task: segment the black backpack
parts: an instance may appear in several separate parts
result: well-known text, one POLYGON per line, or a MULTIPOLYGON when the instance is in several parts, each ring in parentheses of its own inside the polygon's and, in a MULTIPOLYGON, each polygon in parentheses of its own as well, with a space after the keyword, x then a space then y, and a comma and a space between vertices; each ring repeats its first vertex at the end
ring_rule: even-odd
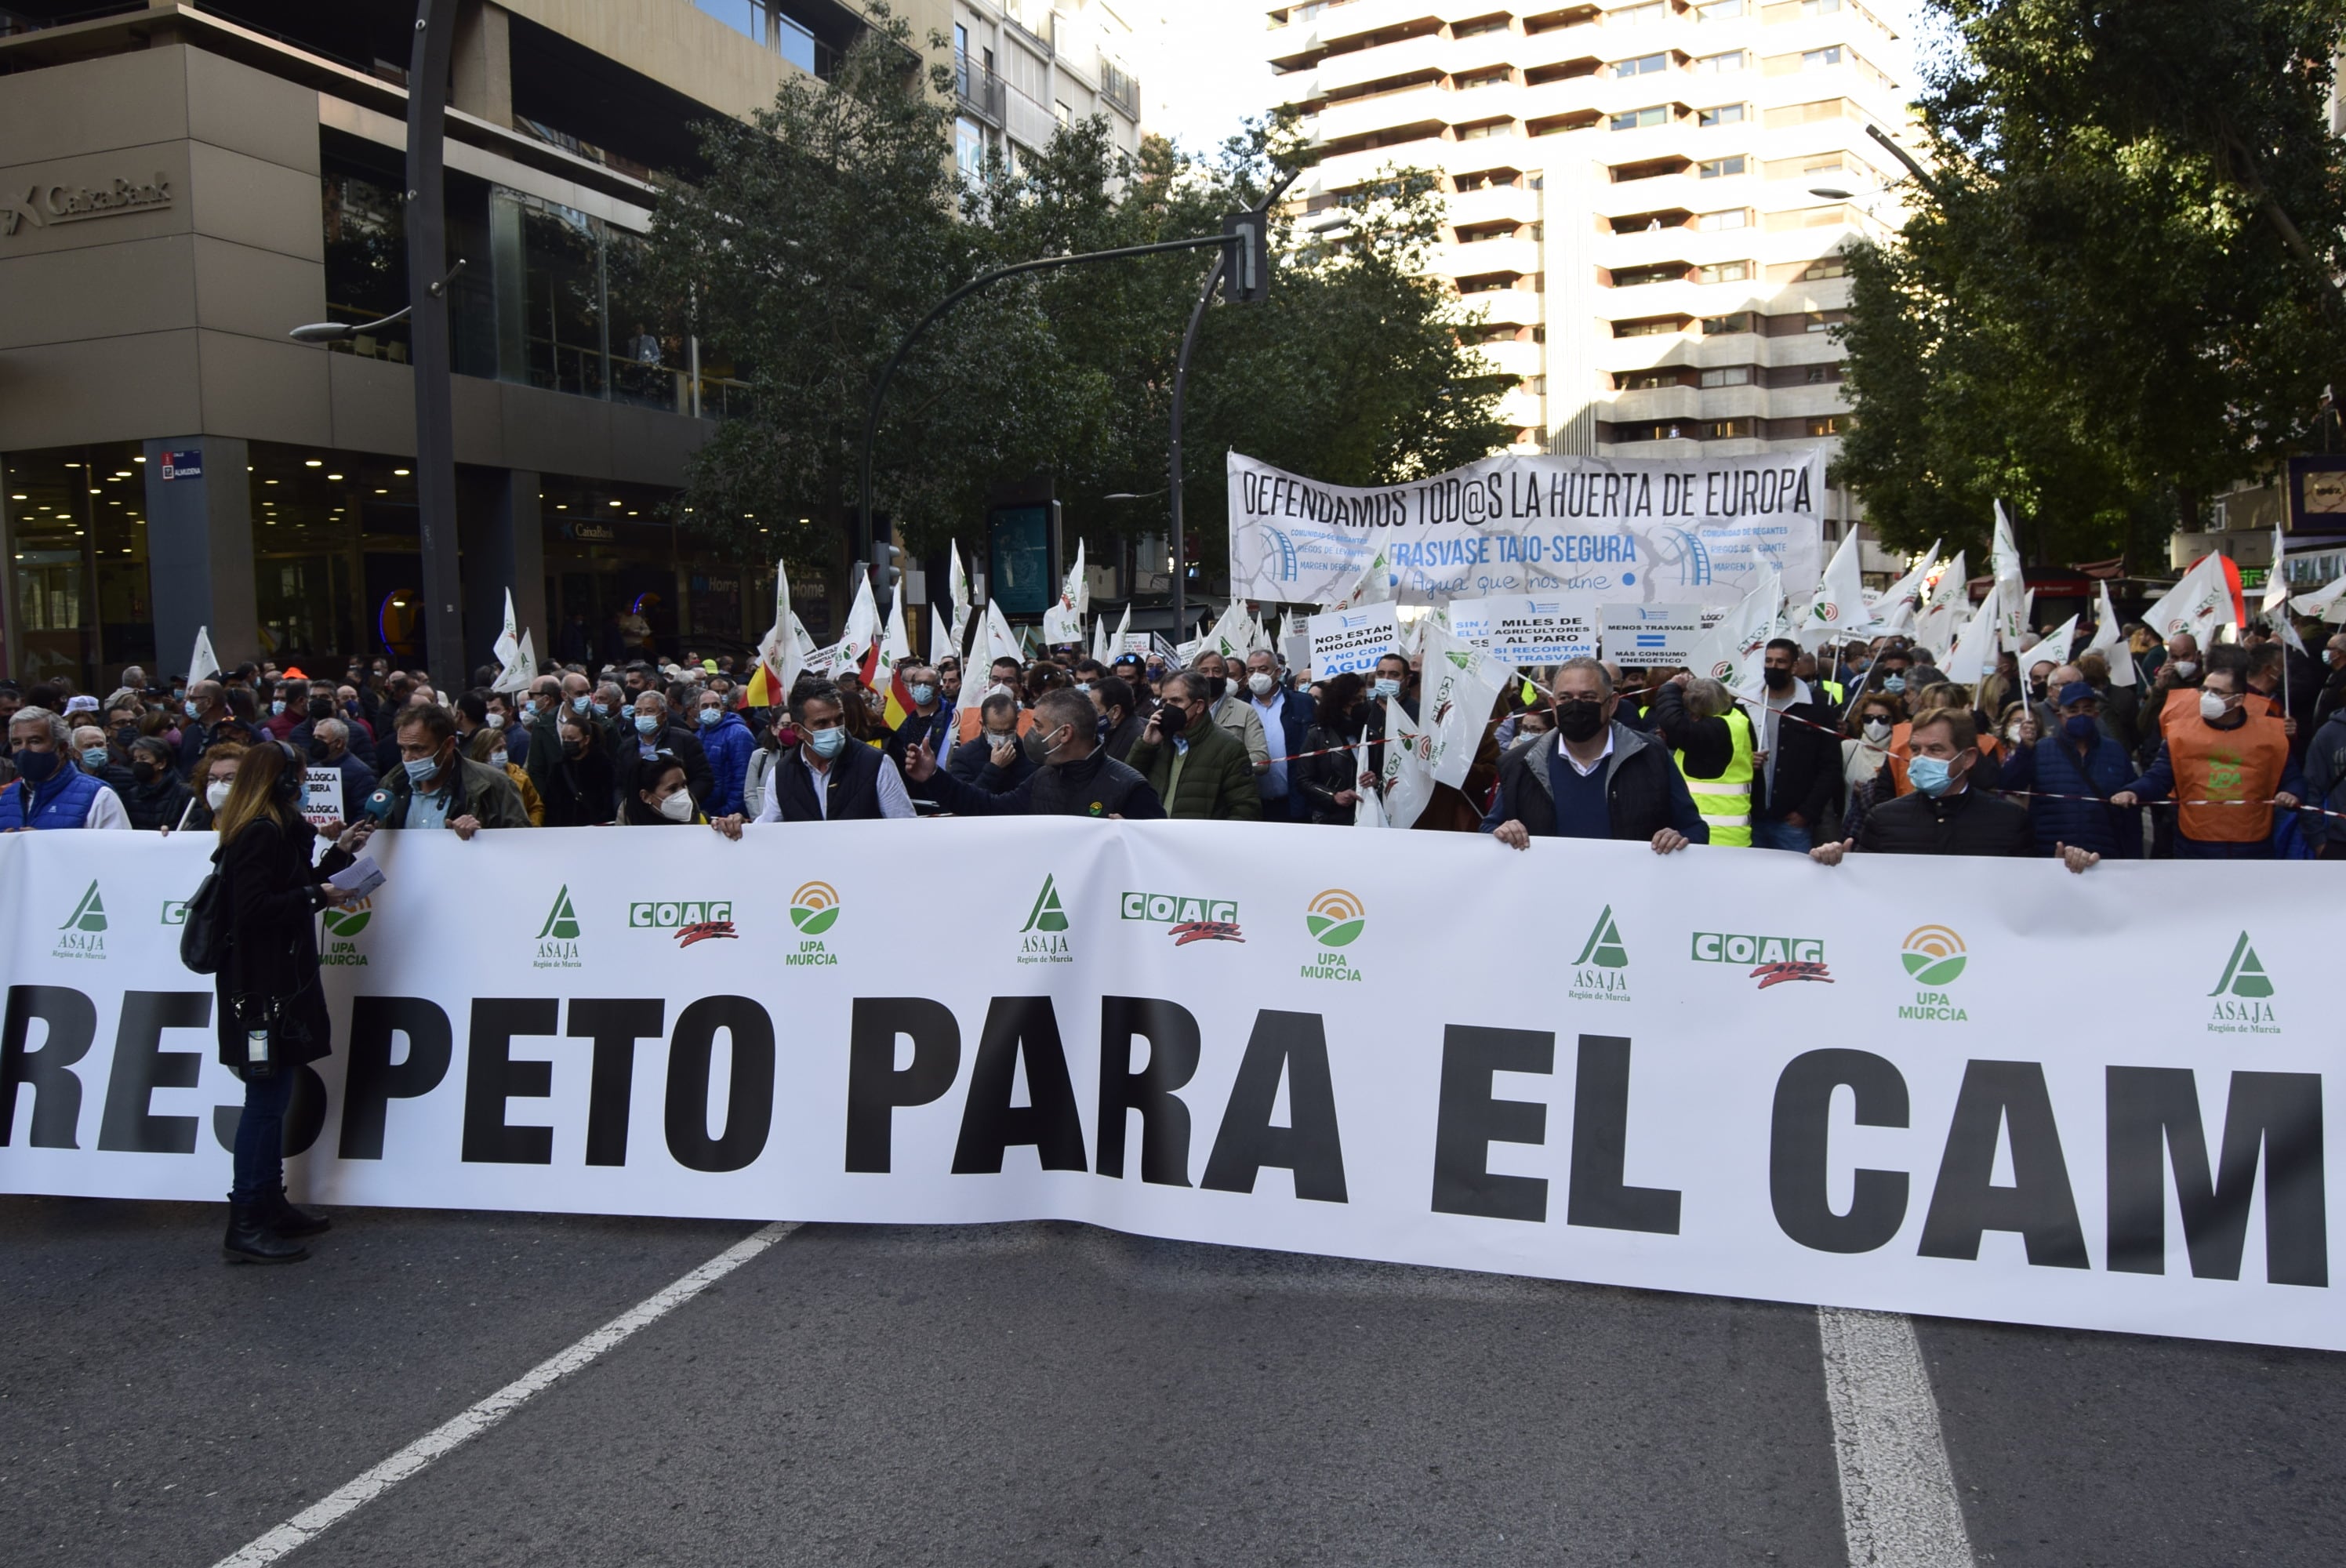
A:
POLYGON ((228 944, 225 917, 225 896, 219 871, 209 871, 188 904, 179 943, 179 960, 189 972, 199 974, 216 974, 225 962, 228 944))

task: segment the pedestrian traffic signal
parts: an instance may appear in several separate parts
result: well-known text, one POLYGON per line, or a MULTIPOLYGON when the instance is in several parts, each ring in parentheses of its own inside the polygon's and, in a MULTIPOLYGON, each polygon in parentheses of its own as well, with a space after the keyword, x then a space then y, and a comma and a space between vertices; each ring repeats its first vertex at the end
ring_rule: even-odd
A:
POLYGON ((900 579, 904 553, 900 546, 884 542, 875 544, 872 548, 872 579, 875 596, 884 601, 896 586, 900 579))
POLYGON ((1270 273, 1268 242, 1268 214, 1250 209, 1227 216, 1224 220, 1225 246, 1225 267, 1222 289, 1225 300, 1232 303, 1262 303, 1268 300, 1270 273))

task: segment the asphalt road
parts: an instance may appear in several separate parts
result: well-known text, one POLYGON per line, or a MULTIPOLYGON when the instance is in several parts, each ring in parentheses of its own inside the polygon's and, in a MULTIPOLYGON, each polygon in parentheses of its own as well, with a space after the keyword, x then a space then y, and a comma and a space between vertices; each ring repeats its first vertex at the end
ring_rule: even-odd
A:
MULTIPOLYGON (((805 1227, 287 1557, 291 1564, 1834 1564, 1847 1561, 1833 1431, 1813 1309, 1178 1245, 1049 1224, 957 1228, 805 1227)), ((269 1270, 219 1263, 217 1207, 0 1197, 0 1556, 12 1564, 213 1564, 758 1228, 712 1223, 348 1209, 309 1263, 269 1270)), ((1916 1326, 1973 1553, 1989 1563, 2333 1565, 2346 1556, 2346 1357, 1923 1319, 1916 1326)))

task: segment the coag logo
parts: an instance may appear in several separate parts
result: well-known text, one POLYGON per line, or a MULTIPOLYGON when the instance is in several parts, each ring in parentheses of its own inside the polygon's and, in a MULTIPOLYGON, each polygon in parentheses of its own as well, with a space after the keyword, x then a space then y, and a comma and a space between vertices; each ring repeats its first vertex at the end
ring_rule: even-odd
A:
POLYGON ((1056 891, 1054 877, 1046 872, 1046 880, 1030 911, 1025 923, 1021 929, 1021 932, 1062 932, 1067 930, 1069 922, 1056 891))
POLYGON ((1236 901, 1179 895, 1168 895, 1127 891, 1121 896, 1120 911, 1122 920, 1168 924, 1177 946, 1207 940, 1242 942, 1236 901))
POLYGON ((325 931, 332 936, 345 938, 355 937, 371 922, 372 900, 363 898, 348 905, 329 908, 321 912, 321 919, 325 931))
POLYGON ((2249 932, 2240 932, 2215 989, 2208 994, 2213 999, 2208 1028, 2209 1033, 2277 1034, 2281 1029, 2273 1001, 2276 986, 2253 948, 2249 932))
POLYGON ((1341 949, 1360 936, 1365 926, 1365 909, 1356 896, 1345 891, 1331 889, 1318 894, 1307 907, 1306 926, 1313 937, 1323 948, 1341 949))
POLYGON ((790 917, 794 926, 805 936, 821 936, 834 925, 841 912, 841 898, 831 885, 818 881, 802 884, 791 896, 790 917))
POLYGON ((1900 956, 1906 971, 1921 986, 1934 987, 1948 985, 1962 975, 1967 963, 1967 952, 1960 935, 1949 928, 1935 925, 1918 928, 1907 935, 1900 956))
POLYGON ((539 940, 574 941, 580 936, 580 928, 574 906, 565 883, 558 891, 538 934, 539 940))
POLYGON ((730 923, 731 911, 729 901, 647 901, 629 903, 628 923, 630 928, 676 931, 712 923, 730 923))
POLYGON ((161 906, 159 923, 166 925, 185 925, 188 918, 189 901, 165 901, 161 906))
POLYGON ((78 931, 90 933, 103 933, 108 927, 97 883, 93 881, 64 924, 59 927, 60 931, 78 931))
POLYGON ((1691 936, 1691 956, 1696 962, 1753 965, 1749 975, 1758 982, 1757 990, 1791 982, 1832 983, 1821 939, 1784 936, 1697 932, 1691 936))

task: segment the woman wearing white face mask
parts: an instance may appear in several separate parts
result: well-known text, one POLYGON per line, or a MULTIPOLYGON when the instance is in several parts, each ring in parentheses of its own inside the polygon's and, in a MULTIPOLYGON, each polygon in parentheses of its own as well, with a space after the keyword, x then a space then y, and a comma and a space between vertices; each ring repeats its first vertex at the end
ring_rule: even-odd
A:
POLYGON ((1872 783, 1889 763, 1893 732, 1904 717, 1902 704, 1895 697, 1877 693, 1864 698, 1848 722, 1849 736, 1841 741, 1845 782, 1852 794, 1861 787, 1872 783))
POLYGON ((706 823, 688 785, 685 766, 681 760, 663 753, 638 774, 638 789, 623 804, 621 820, 625 825, 691 825, 706 823))
POLYGON ((233 742, 221 742, 208 748, 199 759, 189 781, 194 796, 179 826, 189 830, 212 830, 217 811, 226 803, 246 747, 233 742))

